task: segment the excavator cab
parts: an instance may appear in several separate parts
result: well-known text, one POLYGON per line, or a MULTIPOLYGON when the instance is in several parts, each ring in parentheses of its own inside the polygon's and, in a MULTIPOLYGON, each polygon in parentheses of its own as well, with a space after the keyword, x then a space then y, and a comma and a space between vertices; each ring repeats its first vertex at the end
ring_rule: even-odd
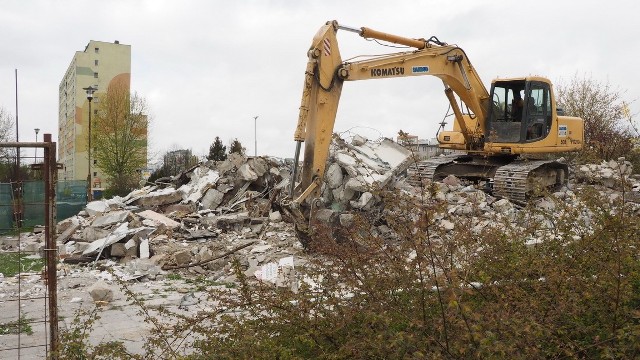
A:
POLYGON ((495 80, 492 84, 490 95, 491 99, 489 115, 486 137, 493 143, 527 143, 539 141, 547 137, 550 133, 553 117, 552 113, 550 84, 546 82, 523 79, 513 79, 509 80, 495 80))

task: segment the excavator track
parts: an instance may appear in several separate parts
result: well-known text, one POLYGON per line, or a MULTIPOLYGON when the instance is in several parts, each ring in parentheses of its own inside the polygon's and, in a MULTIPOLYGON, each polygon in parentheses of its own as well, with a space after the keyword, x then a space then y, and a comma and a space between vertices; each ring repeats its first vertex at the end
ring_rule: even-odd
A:
POLYGON ((416 186, 420 186, 423 179, 433 180, 437 168, 442 165, 453 163, 460 155, 451 155, 441 156, 417 162, 411 166, 407 169, 407 180, 411 185, 416 186))
POLYGON ((540 160, 520 159, 512 161, 508 159, 489 161, 481 157, 472 157, 455 154, 429 159, 416 163, 407 170, 407 181, 414 186, 419 186, 424 179, 439 181, 449 174, 465 179, 474 181, 483 180, 491 183, 490 192, 494 195, 522 204, 538 190, 545 189, 553 189, 565 184, 568 178, 568 168, 566 164, 551 160, 540 160))
POLYGON ((493 191, 494 195, 518 202, 523 203, 531 196, 534 191, 541 189, 553 189, 566 184, 568 177, 568 166, 553 160, 518 160, 497 169, 494 177, 493 186, 493 191))

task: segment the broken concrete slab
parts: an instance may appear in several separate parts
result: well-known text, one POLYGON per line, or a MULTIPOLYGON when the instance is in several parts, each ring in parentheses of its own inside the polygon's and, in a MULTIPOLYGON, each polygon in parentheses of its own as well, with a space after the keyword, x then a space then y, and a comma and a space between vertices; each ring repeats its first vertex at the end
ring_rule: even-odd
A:
POLYGON ((176 203, 182 200, 183 194, 181 190, 177 190, 173 188, 165 188, 153 192, 139 197, 133 203, 138 205, 144 208, 147 208, 159 206, 176 203))
POLYGON ((87 255, 94 254, 103 249, 117 242, 126 238, 126 237, 145 229, 144 227, 137 228, 131 229, 128 228, 128 223, 123 223, 111 233, 107 237, 93 241, 89 245, 83 252, 83 255, 87 255))
POLYGON ((258 179, 258 177, 257 173, 253 170, 249 164, 245 163, 238 169, 238 174, 242 180, 247 181, 254 181, 258 179))
POLYGON ((259 158, 253 158, 248 160, 247 163, 253 170, 258 177, 262 177, 269 169, 269 167, 267 161, 263 158, 257 157, 259 158))
POLYGON ((197 209, 195 204, 194 203, 191 203, 187 204, 172 204, 167 206, 164 211, 165 214, 179 213, 180 214, 187 214, 195 212, 197 209))
POLYGON ((109 235, 111 231, 109 230, 104 229, 90 226, 84 228, 81 232, 80 239, 76 239, 76 240, 80 240, 88 242, 92 242, 99 239, 103 238, 109 235))
POLYGON ((181 266, 188 265, 191 263, 192 255, 190 251, 188 250, 182 250, 175 253, 174 254, 174 258, 177 266, 181 266))
POLYGON ((205 194, 201 200, 202 208, 205 209, 216 209, 222 202, 224 197, 224 193, 216 189, 210 188, 205 194))
POLYGON ((151 220, 159 225, 160 224, 164 225, 168 228, 173 229, 181 226, 181 224, 163 215, 158 213, 151 210, 146 210, 141 212, 137 213, 137 215, 145 219, 151 220))
POLYGON ((93 201, 86 204, 85 210, 89 216, 94 216, 102 214, 109 211, 110 207, 109 206, 105 200, 96 200, 98 201, 93 201))
POLYGON ((110 247, 110 255, 114 257, 118 257, 120 258, 124 257, 128 257, 132 258, 137 256, 137 247, 133 246, 128 248, 127 247, 125 243, 117 242, 119 243, 112 244, 110 247))
POLYGON ((56 242, 61 243, 65 243, 69 241, 69 239, 76 231, 80 226, 78 223, 72 223, 56 240, 56 242))
POLYGON ((198 229, 194 230, 189 230, 189 235, 185 236, 185 240, 186 240, 208 239, 217 237, 218 234, 212 231, 205 229, 198 229))
POLYGON ((235 214, 230 214, 228 215, 223 215, 215 217, 215 226, 220 229, 227 230, 241 230, 244 226, 249 224, 250 219, 247 215, 235 214))
POLYGON ((119 223, 125 221, 130 214, 130 211, 120 210, 118 211, 113 211, 98 217, 91 223, 91 227, 103 227, 119 223))
POLYGON ((364 192, 360 197, 359 199, 355 201, 351 201, 350 204, 353 208, 358 209, 366 210, 370 209, 374 202, 374 197, 372 193, 368 192, 364 192))

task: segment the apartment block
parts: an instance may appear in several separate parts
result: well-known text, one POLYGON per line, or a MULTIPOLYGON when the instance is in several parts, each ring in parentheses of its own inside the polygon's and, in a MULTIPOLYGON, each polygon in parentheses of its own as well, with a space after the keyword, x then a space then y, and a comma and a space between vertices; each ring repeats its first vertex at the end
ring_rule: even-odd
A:
POLYGON ((101 95, 105 93, 110 83, 117 81, 123 81, 130 87, 131 65, 131 46, 122 44, 117 41, 111 43, 91 40, 86 46, 84 50, 76 52, 59 86, 58 162, 63 165, 59 175, 59 180, 86 180, 90 175, 92 188, 99 189, 106 187, 105 179, 96 160, 88 157, 89 133, 89 110, 90 106, 85 88, 91 87, 95 89, 91 103, 91 109, 92 115, 97 115, 99 107, 101 95))

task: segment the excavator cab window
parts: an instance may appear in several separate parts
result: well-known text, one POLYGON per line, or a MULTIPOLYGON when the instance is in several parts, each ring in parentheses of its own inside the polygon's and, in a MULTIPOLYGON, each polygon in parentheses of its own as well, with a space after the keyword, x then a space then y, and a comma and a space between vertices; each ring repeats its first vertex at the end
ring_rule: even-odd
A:
POLYGON ((492 107, 488 122, 489 138, 494 142, 516 143, 537 141, 546 137, 550 133, 551 119, 551 103, 549 85, 543 82, 518 80, 510 81, 496 81, 491 88, 492 107))
POLYGON ((489 138, 494 142, 520 142, 522 131, 523 118, 525 117, 526 109, 524 105, 524 95, 526 88, 526 82, 523 80, 515 81, 502 81, 494 83, 491 90, 491 95, 492 101, 490 105, 492 108, 490 112, 489 123, 489 138))
POLYGON ((550 93, 548 84, 540 82, 530 82, 527 92, 527 99, 525 131, 525 141, 528 142, 536 141, 545 138, 549 133, 552 119, 551 108, 550 93))

